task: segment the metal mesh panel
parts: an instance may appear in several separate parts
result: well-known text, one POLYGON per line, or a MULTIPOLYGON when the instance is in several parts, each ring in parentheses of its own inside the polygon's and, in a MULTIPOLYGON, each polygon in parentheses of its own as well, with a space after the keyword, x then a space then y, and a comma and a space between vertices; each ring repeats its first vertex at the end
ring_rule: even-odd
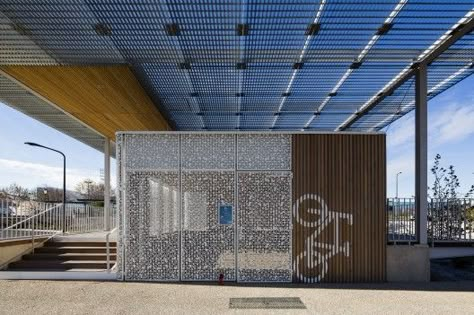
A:
POLYGON ((179 168, 179 135, 160 135, 138 134, 134 134, 127 136, 126 165, 127 169, 151 169, 155 170, 159 169, 170 170, 179 168))
POLYGON ((231 224, 220 224, 218 213, 219 205, 234 205, 234 189, 235 185, 234 172, 182 172, 182 213, 183 221, 181 237, 182 254, 181 263, 181 280, 218 280, 220 273, 224 274, 224 280, 235 280, 235 218, 231 224))
POLYGON ((267 172, 263 173, 247 172, 238 172, 238 198, 239 202, 238 221, 238 281, 245 282, 273 281, 278 282, 290 282, 292 275, 291 248, 291 172, 267 172))
POLYGON ((190 134, 190 135, 181 135, 182 157, 182 169, 208 169, 233 170, 235 167, 235 135, 206 135, 190 134))
POLYGON ((126 186, 124 181, 125 175, 124 146, 124 142, 125 136, 119 133, 116 137, 116 149, 117 173, 116 183, 117 187, 116 192, 117 194, 116 199, 117 205, 116 203, 117 211, 118 233, 119 237, 117 239, 117 258, 116 267, 117 279, 122 279, 125 275, 123 267, 124 251, 123 253, 124 245, 124 240, 122 236, 125 234, 125 226, 123 218, 124 218, 125 205, 124 200, 126 190, 126 186))
POLYGON ((125 276, 127 280, 179 280, 179 237, 178 220, 179 210, 178 172, 127 171, 126 187, 127 193, 125 199, 126 218, 125 237, 125 276))
MULTIPOLYGON (((120 236, 119 251, 121 258, 118 271, 128 280, 157 280, 216 281, 222 273, 225 280, 237 280, 237 242, 240 246, 241 281, 291 281, 291 261, 290 256, 291 238, 289 221, 291 216, 291 171, 242 172, 237 183, 236 138, 244 135, 228 134, 202 134, 126 133, 117 135, 118 146, 118 196, 120 236), (241 200, 237 202, 237 186, 241 200), (239 232, 235 226, 240 221, 239 232)), ((245 158, 242 165, 270 170, 274 166, 278 170, 291 168, 291 135, 268 135, 248 134, 238 153, 256 157, 257 164, 245 164, 245 158), (274 159, 268 159, 264 155, 274 155, 274 159)))
POLYGON ((291 170, 291 135, 267 135, 250 134, 246 135, 237 135, 238 149, 238 170, 291 170))

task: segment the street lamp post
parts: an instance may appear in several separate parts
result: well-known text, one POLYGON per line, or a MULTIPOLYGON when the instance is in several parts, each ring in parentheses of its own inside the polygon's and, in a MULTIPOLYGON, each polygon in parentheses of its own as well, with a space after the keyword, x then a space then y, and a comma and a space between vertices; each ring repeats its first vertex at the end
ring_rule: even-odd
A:
POLYGON ((396 199, 398 199, 398 177, 401 173, 402 175, 402 172, 398 172, 396 175, 396 199))
POLYGON ((32 142, 25 142, 26 145, 28 145, 42 148, 53 151, 62 155, 63 157, 63 197, 62 218, 62 231, 63 235, 65 233, 66 223, 66 213, 65 209, 66 205, 66 157, 64 153, 58 150, 32 142))

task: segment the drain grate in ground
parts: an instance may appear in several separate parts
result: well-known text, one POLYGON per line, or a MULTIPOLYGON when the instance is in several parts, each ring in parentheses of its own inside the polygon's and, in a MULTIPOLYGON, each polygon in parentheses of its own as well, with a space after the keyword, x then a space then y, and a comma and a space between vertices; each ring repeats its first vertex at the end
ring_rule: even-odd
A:
POLYGON ((230 298, 229 308, 238 309, 305 309, 306 307, 298 297, 257 297, 255 298, 230 298))

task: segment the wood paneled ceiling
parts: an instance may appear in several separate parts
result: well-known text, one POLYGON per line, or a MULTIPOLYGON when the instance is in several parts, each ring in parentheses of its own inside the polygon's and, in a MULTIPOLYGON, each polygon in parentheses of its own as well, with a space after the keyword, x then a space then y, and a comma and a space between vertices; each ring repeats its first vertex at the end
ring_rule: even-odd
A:
POLYGON ((148 96, 128 66, 119 65, 111 66, 4 66, 0 67, 3 71, 59 107, 63 110, 110 139, 114 140, 116 131, 154 131, 171 130, 169 125, 148 96))

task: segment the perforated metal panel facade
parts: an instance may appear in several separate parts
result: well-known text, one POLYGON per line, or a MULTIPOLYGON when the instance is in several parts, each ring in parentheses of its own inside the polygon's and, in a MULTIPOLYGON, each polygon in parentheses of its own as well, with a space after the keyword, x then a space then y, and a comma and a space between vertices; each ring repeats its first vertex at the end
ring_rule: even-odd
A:
POLYGON ((126 280, 169 281, 216 281, 222 273, 225 281, 256 282, 290 282, 292 277, 291 236, 291 134, 237 134, 211 133, 207 134, 179 133, 124 133, 118 135, 118 151, 120 226, 120 275, 126 280), (231 209, 231 213, 226 215, 221 213, 225 209, 231 209))

